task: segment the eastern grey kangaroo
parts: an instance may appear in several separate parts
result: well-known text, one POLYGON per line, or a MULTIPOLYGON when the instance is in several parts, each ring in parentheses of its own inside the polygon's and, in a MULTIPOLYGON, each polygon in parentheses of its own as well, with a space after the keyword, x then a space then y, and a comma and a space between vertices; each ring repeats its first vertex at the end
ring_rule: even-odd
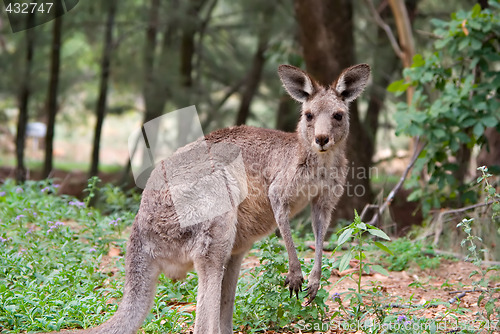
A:
POLYGON ((349 129, 348 105, 362 93, 370 76, 370 68, 366 63, 346 68, 336 81, 326 87, 322 86, 301 69, 287 65, 279 66, 278 72, 285 89, 291 97, 302 104, 301 116, 295 133, 287 133, 275 130, 242 126, 218 130, 181 149, 154 169, 143 193, 140 208, 133 225, 126 253, 126 279, 123 298, 114 316, 102 325, 77 333, 136 334, 152 306, 158 276, 161 272, 174 279, 182 279, 193 267, 199 274, 199 283, 194 334, 224 334, 233 333, 232 321, 236 286, 243 257, 254 242, 270 234, 278 227, 284 240, 289 258, 289 270, 285 283, 292 293, 298 294, 304 281, 300 265, 292 239, 289 220, 308 204, 312 204, 312 221, 315 237, 315 251, 314 264, 308 280, 307 293, 310 302, 316 297, 320 282, 323 239, 333 211, 342 193, 347 172, 346 145, 349 129), (214 212, 222 212, 204 220, 199 210, 207 205, 214 212), (223 193, 230 204, 221 209, 223 193), (198 198, 194 203, 189 203, 191 195, 198 198), (243 164, 231 164, 239 158, 243 164))

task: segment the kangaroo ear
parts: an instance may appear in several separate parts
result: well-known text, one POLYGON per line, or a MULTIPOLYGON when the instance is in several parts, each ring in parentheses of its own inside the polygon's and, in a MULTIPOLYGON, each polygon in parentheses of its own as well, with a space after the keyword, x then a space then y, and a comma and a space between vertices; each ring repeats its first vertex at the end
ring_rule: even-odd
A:
POLYGON ((313 95, 317 90, 317 85, 315 81, 306 73, 300 69, 296 67, 289 65, 280 65, 278 69, 278 73, 283 84, 285 89, 290 96, 297 101, 302 103, 308 100, 309 97, 313 95))
POLYGON ((361 94, 365 87, 369 79, 370 75, 370 66, 367 64, 360 64, 348 68, 344 70, 336 81, 331 85, 343 99, 347 103, 351 102, 357 98, 361 94))

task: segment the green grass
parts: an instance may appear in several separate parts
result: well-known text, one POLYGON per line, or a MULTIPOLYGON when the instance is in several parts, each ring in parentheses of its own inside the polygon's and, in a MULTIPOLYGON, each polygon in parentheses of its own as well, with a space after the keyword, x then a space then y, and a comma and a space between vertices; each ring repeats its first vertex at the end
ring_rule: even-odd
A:
MULTIPOLYGON (((87 207, 86 203, 68 196, 56 196, 57 188, 51 181, 27 182, 21 187, 8 180, 0 189, 0 322, 3 333, 13 333, 47 331, 76 328, 88 328, 102 323, 113 314, 121 297, 124 280, 124 254, 128 228, 132 223, 137 207, 138 197, 127 197, 115 187, 107 185, 100 189, 101 210, 87 207), (116 257, 107 256, 111 248, 119 250, 120 256, 116 257), (123 208, 134 208, 131 212, 123 208)), ((261 265, 245 272, 239 282, 237 302, 240 306, 235 313, 235 322, 250 333, 259 328, 280 328, 292 326, 293 321, 317 319, 322 319, 327 309, 324 303, 329 294, 321 289, 313 306, 302 308, 300 300, 287 298, 288 290, 283 287, 284 275, 288 269, 284 250, 275 237, 256 245, 254 252, 262 261, 261 265)), ((144 323, 143 330, 147 333, 176 333, 183 332, 194 323, 195 313, 182 305, 192 306, 196 302, 197 286, 197 275, 191 272, 185 282, 173 282, 162 275, 152 311, 144 323)), ((311 269, 310 261, 303 268, 306 273, 311 269)))
MULTIPOLYGON (((90 167, 90 163, 86 163, 70 161, 60 161, 56 160, 54 163, 54 169, 61 170, 67 172, 76 171, 80 171, 87 172, 90 167)), ((115 173, 123 170, 124 166, 115 164, 111 165, 103 164, 99 164, 99 171, 106 173, 115 173)), ((31 170, 43 170, 43 161, 37 160, 26 159, 25 163, 27 168, 31 170)), ((3 157, 5 158, 0 158, 0 165, 7 167, 16 167, 16 160, 10 157, 8 158, 3 157)))
MULTIPOLYGON (((89 186, 90 194, 99 191, 100 209, 88 208, 86 203, 67 196, 56 196, 57 186, 50 181, 28 182, 20 187, 10 180, 0 186, 0 323, 3 333, 21 333, 92 327, 102 323, 114 313, 121 298, 124 281, 124 256, 126 239, 137 209, 138 195, 126 196, 118 188, 108 185, 98 189, 89 186), (109 256, 117 252, 120 256, 109 256)), ((299 299, 289 298, 289 291, 283 285, 288 266, 285 248, 276 237, 272 236, 255 245, 251 253, 259 258, 261 264, 243 270, 238 284, 234 320, 235 330, 248 333, 276 330, 280 332, 309 332, 310 327, 324 329, 324 325, 340 324, 352 326, 368 320, 386 326, 408 323, 437 326, 455 313, 465 311, 459 306, 440 301, 431 300, 422 305, 416 301, 398 298, 395 302, 409 307, 400 309, 387 307, 387 303, 394 303, 394 297, 386 293, 380 283, 374 282, 364 285, 358 280, 358 287, 333 296, 334 306, 330 311, 327 302, 330 297, 328 291, 339 291, 326 281, 333 267, 339 267, 343 260, 338 256, 323 259, 322 287, 311 306, 302 306, 306 292, 299 293, 299 299), (439 304, 446 305, 443 320, 425 318, 414 313, 439 304)), ((193 306, 196 300, 198 279, 196 273, 189 273, 185 282, 173 282, 161 275, 153 308, 141 329, 147 333, 181 333, 194 324, 193 306)), ((354 255, 365 262, 362 270, 375 269, 379 263, 394 270, 403 270, 414 263, 423 268, 434 268, 439 265, 439 259, 426 257, 421 251, 427 246, 404 239, 377 245, 383 249, 388 246, 395 255, 377 259, 376 240, 371 236, 358 240, 355 247, 361 251, 354 255)), ((484 300, 487 315, 477 314, 474 319, 482 324, 497 318, 497 311, 493 310, 495 297, 487 295, 484 300)), ((312 261, 302 260, 302 268, 306 278, 312 267, 312 261)), ((403 330, 396 327, 384 333, 422 333, 413 329, 403 330)), ((381 329, 365 327, 362 333, 382 333, 381 329)), ((456 333, 481 333, 474 330, 456 333)), ((299 243, 297 249, 308 249, 299 243)), ((358 226, 367 226, 359 221, 358 226)))

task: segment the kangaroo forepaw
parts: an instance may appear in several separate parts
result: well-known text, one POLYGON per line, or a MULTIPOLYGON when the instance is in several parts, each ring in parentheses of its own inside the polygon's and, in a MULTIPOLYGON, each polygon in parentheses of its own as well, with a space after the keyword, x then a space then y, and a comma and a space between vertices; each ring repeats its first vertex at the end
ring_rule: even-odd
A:
POLYGON ((302 285, 304 281, 302 274, 302 273, 297 274, 289 273, 285 281, 285 286, 289 285, 290 294, 290 298, 292 298, 293 294, 294 292, 298 300, 298 293, 302 291, 302 285))

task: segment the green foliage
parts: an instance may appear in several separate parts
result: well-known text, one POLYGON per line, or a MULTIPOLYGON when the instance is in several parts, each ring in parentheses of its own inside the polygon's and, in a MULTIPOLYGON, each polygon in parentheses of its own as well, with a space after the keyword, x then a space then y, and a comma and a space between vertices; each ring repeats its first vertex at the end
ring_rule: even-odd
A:
MULTIPOLYGON (((105 321, 116 311, 117 303, 122 297, 124 277, 124 256, 112 257, 108 255, 110 247, 116 248, 123 254, 125 247, 125 229, 132 224, 134 213, 117 210, 113 200, 112 210, 103 207, 104 211, 113 212, 105 217, 99 210, 88 207, 86 203, 67 196, 56 196, 58 186, 51 181, 27 182, 20 187, 8 180, 0 189, 0 322, 3 333, 16 333, 30 331, 50 331, 71 328, 83 328, 95 326, 105 321)), ((149 333, 180 332, 182 324, 187 325, 193 322, 194 314, 172 304, 172 300, 192 304, 195 299, 197 278, 193 273, 188 282, 172 282, 162 277, 161 294, 157 296, 153 310, 144 329, 149 333)), ((98 189, 94 178, 89 183, 89 194, 99 194, 104 189, 98 189)))
MULTIPOLYGON (((337 242, 337 246, 334 252, 338 250, 344 244, 352 238, 357 239, 357 244, 349 249, 342 257, 338 263, 338 268, 340 272, 348 268, 350 262, 353 257, 359 261, 358 283, 358 294, 361 294, 361 278, 363 272, 370 273, 371 270, 378 272, 384 275, 388 275, 387 271, 382 267, 378 265, 370 265, 364 261, 366 257, 364 250, 365 245, 363 244, 368 240, 364 237, 366 232, 373 236, 387 240, 391 240, 383 231, 376 227, 366 223, 362 222, 357 212, 355 210, 355 217, 353 222, 349 225, 345 227, 338 232, 339 236, 337 242)), ((375 246, 385 252, 392 255, 392 251, 383 244, 377 241, 369 241, 375 246)))
POLYGON ((111 184, 104 184, 99 190, 99 202, 95 204, 99 209, 107 214, 111 214, 118 213, 134 215, 138 212, 140 201, 141 194, 134 189, 126 191, 119 187, 111 184))
POLYGON ((440 263, 440 258, 437 256, 428 256, 433 254, 433 248, 429 245, 424 245, 421 241, 417 241, 401 238, 402 239, 397 239, 391 242, 391 248, 394 254, 384 257, 384 262, 388 262, 389 267, 387 268, 391 271, 402 271, 407 269, 413 263, 417 264, 422 269, 433 268, 433 269, 438 267, 440 263))
MULTIPOLYGON (((479 276, 479 278, 475 278, 472 283, 474 290, 482 291, 477 301, 478 306, 483 305, 484 309, 481 315, 487 324, 493 323, 497 323, 497 320, 500 315, 500 307, 497 305, 499 300, 497 296, 500 289, 497 287, 492 288, 493 284, 486 275, 491 271, 500 271, 500 266, 491 266, 485 269, 482 265, 482 258, 481 253, 487 249, 477 247, 482 244, 482 239, 478 236, 472 234, 472 224, 475 222, 473 218, 465 218, 456 226, 462 228, 467 237, 461 241, 461 246, 467 250, 467 258, 478 268, 469 275, 470 278, 479 276)), ((481 172, 481 176, 477 179, 477 183, 481 185, 487 195, 486 198, 486 203, 491 203, 493 208, 492 220, 498 219, 500 198, 500 194, 497 193, 495 188, 491 186, 488 180, 492 175, 488 173, 488 168, 483 166, 478 168, 481 172)), ((495 332, 496 328, 488 329, 489 334, 495 332)))
MULTIPOLYGON (((107 278, 107 273, 101 271, 99 265, 108 248, 110 241, 123 250, 124 240, 116 234, 115 225, 106 217, 102 217, 98 211, 89 210, 84 203, 72 198, 54 195, 58 186, 49 181, 37 182, 27 182, 21 187, 8 180, 0 189, 0 249, 0 321, 5 331, 59 330, 63 328, 84 327, 92 326, 103 320, 101 313, 110 314, 116 309, 116 304, 106 303, 111 298, 121 298, 122 280, 113 279, 105 288, 95 288, 107 278)), ((116 265, 123 267, 122 258, 116 265)))
MULTIPOLYGON (((394 253, 382 243, 367 238, 366 234, 387 240, 391 240, 383 231, 372 225, 362 222, 357 212, 355 210, 355 217, 353 222, 339 231, 339 235, 334 253, 344 244, 351 239, 357 240, 356 244, 347 251, 336 264, 340 272, 347 269, 352 258, 359 260, 359 269, 357 273, 358 277, 357 280, 353 278, 354 273, 345 276, 339 280, 336 284, 348 277, 354 280, 357 285, 357 289, 349 289, 349 292, 344 294, 344 302, 349 300, 350 308, 348 309, 343 305, 339 294, 334 294, 333 299, 338 302, 349 323, 358 323, 364 319, 370 312, 367 305, 363 300, 364 297, 374 296, 379 292, 377 288, 370 290, 365 290, 361 284, 361 279, 364 272, 369 273, 372 271, 388 276, 388 272, 380 265, 370 264, 366 262, 365 243, 372 244, 390 255, 394 253)), ((372 303, 373 310, 377 308, 377 303, 372 303)), ((337 315, 342 314, 337 311, 337 315)))
MULTIPOLYGON (((290 298, 288 289, 284 288, 284 276, 288 271, 288 262, 285 255, 286 251, 283 246, 279 244, 276 236, 272 236, 257 244, 254 248, 258 249, 258 256, 260 260, 260 265, 243 273, 239 283, 236 298, 236 307, 234 316, 235 322, 250 333, 259 332, 266 330, 278 328, 292 329, 292 324, 299 321, 309 322, 318 321, 325 317, 328 307, 325 303, 329 294, 322 288, 330 283, 326 280, 330 277, 331 264, 327 259, 323 260, 321 286, 313 303, 307 307, 301 306, 305 292, 298 299, 290 298)), ((312 270, 312 264, 301 261, 304 272, 312 270)))
POLYGON ((433 207, 440 207, 442 202, 452 199, 465 203, 476 199, 475 194, 457 180, 453 173, 460 167, 456 161, 461 149, 468 149, 485 144, 484 131, 486 127, 496 127, 499 131, 500 87, 500 44, 500 3, 490 0, 490 8, 482 10, 478 3, 469 11, 460 11, 453 14, 450 21, 432 20, 436 37, 433 53, 428 55, 415 54, 412 67, 404 70, 405 79, 391 84, 388 89, 396 93, 402 93, 411 86, 415 89, 411 106, 400 103, 395 117, 397 124, 397 133, 412 136, 420 136, 427 144, 418 158, 408 185, 416 189, 409 198, 415 200, 422 200, 425 214, 433 207), (420 173, 425 168, 430 177, 428 182, 420 182, 420 173))
MULTIPOLYGON (((485 204, 491 203, 492 211, 493 211, 492 216, 492 221, 498 221, 500 218, 500 194, 496 193, 496 188, 492 186, 489 180, 493 175, 489 173, 488 168, 489 167, 483 166, 477 168, 481 172, 481 176, 477 178, 477 183, 482 184, 485 194, 486 194, 485 199, 485 204)), ((500 229, 498 232, 500 233, 500 229)))

